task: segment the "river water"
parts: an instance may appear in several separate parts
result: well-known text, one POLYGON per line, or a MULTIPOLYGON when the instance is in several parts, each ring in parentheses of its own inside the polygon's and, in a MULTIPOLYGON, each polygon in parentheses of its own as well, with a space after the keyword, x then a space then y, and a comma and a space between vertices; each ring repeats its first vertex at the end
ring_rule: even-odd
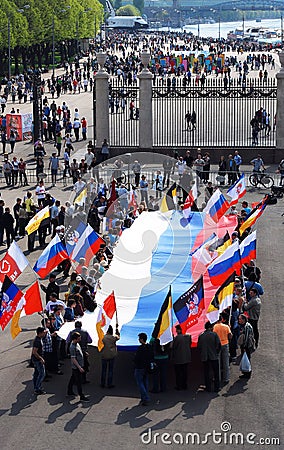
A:
MULTIPOLYGON (((259 22, 252 20, 245 21, 244 28, 245 26, 245 30, 250 27, 260 27, 272 29, 281 29, 281 18, 278 19, 264 19, 259 22)), ((199 24, 199 35, 202 37, 208 37, 219 38, 219 23, 217 22, 213 24, 199 24)), ((223 39, 227 37, 228 32, 233 31, 237 28, 242 28, 243 24, 242 19, 241 21, 229 22, 220 22, 220 35, 223 39)), ((198 35, 198 24, 194 25, 185 25, 182 29, 191 32, 195 35, 198 35)), ((174 29, 165 27, 159 30, 170 31, 181 31, 181 29, 176 28, 174 29)))

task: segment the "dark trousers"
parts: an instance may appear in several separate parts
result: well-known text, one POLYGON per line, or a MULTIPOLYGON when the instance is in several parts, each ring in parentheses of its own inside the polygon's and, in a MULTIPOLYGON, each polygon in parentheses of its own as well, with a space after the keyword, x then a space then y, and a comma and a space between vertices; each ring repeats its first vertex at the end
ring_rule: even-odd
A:
POLYGON ((13 228, 5 228, 6 238, 7 249, 8 247, 9 249, 11 242, 15 239, 15 235, 14 230, 13 228))
POLYGON ((169 359, 155 359, 155 363, 157 364, 157 369, 153 376, 153 391, 158 392, 162 392, 166 391, 167 383, 168 360, 169 359))
POLYGON ((217 360, 206 360, 208 361, 203 361, 204 375, 206 390, 210 392, 211 390, 211 385, 212 379, 211 370, 213 371, 214 381, 214 391, 218 391, 220 387, 219 370, 219 361, 217 360))
POLYGON ((179 390, 187 389, 187 377, 188 363, 184 363, 186 364, 175 364, 174 369, 175 367, 176 384, 176 388, 179 390))
POLYGON ((57 353, 55 352, 44 352, 45 367, 47 371, 53 372, 54 373, 58 371, 58 362, 57 353))
POLYGON ((259 336, 258 325, 258 320, 250 319, 248 319, 248 320, 251 325, 253 329, 255 341, 256 347, 258 347, 259 336))
POLYGON ((111 386, 113 383, 113 374, 114 362, 114 358, 110 359, 102 359, 102 363, 101 382, 101 386, 111 386))
POLYGON ((68 384, 68 393, 70 396, 73 391, 73 385, 75 384, 77 387, 78 395, 79 393, 80 397, 83 395, 82 388, 82 375, 79 369, 72 369, 72 374, 68 384))
POLYGON ((140 177, 140 173, 135 173, 135 186, 138 187, 139 185, 140 177))

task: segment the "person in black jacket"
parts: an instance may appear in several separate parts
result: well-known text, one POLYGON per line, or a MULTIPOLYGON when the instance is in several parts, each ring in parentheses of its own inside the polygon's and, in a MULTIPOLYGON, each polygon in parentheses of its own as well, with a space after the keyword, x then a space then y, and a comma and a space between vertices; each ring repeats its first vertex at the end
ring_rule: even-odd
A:
POLYGON ((139 333, 138 337, 141 345, 138 348, 136 352, 134 361, 135 365, 135 379, 137 384, 140 391, 141 399, 141 405, 148 405, 150 401, 148 390, 149 381, 148 378, 148 368, 150 364, 154 357, 152 348, 147 342, 147 337, 146 333, 139 333))
POLYGON ((60 290, 59 286, 56 281, 56 275, 53 273, 51 273, 49 277, 49 283, 46 288, 45 286, 41 284, 41 289, 45 292, 46 296, 46 304, 49 302, 51 293, 55 293, 58 299, 60 290))
POLYGON ((11 213, 10 212, 10 208, 6 207, 2 219, 3 227, 5 231, 6 235, 6 240, 7 248, 9 248, 11 243, 15 238, 14 227, 14 219, 11 213))

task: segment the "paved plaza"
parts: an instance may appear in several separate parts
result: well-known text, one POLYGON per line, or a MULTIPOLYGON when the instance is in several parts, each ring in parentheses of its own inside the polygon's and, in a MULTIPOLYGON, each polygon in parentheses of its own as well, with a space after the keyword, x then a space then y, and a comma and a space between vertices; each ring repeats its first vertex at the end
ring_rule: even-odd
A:
MULTIPOLYGON (((17 449, 28 450, 75 450, 152 448, 179 448, 187 433, 199 433, 200 444, 187 445, 188 448, 230 449, 273 448, 284 448, 283 390, 284 380, 284 368, 282 359, 284 352, 283 328, 284 314, 282 293, 283 281, 283 270, 282 263, 284 251, 283 229, 284 200, 280 199, 276 206, 268 206, 257 224, 258 235, 257 248, 257 264, 262 270, 262 283, 265 289, 260 320, 260 345, 252 357, 253 374, 249 381, 239 380, 239 366, 231 365, 231 381, 217 394, 198 391, 198 385, 203 384, 202 369, 197 350, 193 350, 193 358, 189 373, 189 390, 182 392, 174 391, 174 367, 170 368, 167 393, 151 394, 150 406, 139 406, 139 395, 134 378, 133 353, 120 350, 115 367, 115 389, 104 389, 100 388, 100 358, 95 347, 90 347, 91 366, 89 375, 90 383, 85 386, 85 393, 90 395, 90 404, 84 405, 76 399, 66 399, 67 385, 71 373, 70 362, 67 358, 62 366, 63 376, 54 375, 44 386, 47 394, 37 397, 33 394, 32 379, 33 370, 28 365, 35 328, 39 326, 40 316, 36 314, 21 319, 22 333, 12 342, 9 326, 1 333, 0 362, 0 445, 3 450, 17 449), (231 433, 240 433, 239 438, 243 443, 236 444, 234 438, 230 446, 231 433), (213 437, 214 431, 221 434, 213 437), (271 440, 277 438, 281 444, 271 440), (206 433, 212 434, 205 438, 206 433)), ((73 114, 75 106, 79 108, 80 117, 85 116, 88 122, 88 141, 74 144, 77 157, 85 153, 85 145, 92 136, 92 93, 61 96, 59 101, 66 101, 73 114)), ((16 197, 23 197, 29 189, 34 191, 34 186, 11 189, 0 183, 1 196, 10 207, 14 205, 16 197)), ((15 155, 24 158, 33 166, 33 144, 17 142, 15 155)), ((71 185, 64 188, 59 184, 55 187, 47 186, 53 196, 63 202, 67 201, 71 193, 71 185)), ((249 188, 245 199, 250 202, 261 201, 266 190, 249 188)), ((40 249, 28 255, 32 267, 40 253, 40 249)), ((53 144, 46 144, 46 162, 54 149, 53 144)), ((19 105, 21 113, 30 112, 31 104, 19 105)), ((18 243, 23 250, 27 249, 26 237, 18 243)), ((24 285, 33 280, 25 278, 20 282, 24 285)), ((0 258, 7 250, 1 246, 0 258)), ((8 104, 6 113, 12 105, 8 104)), ((276 70, 280 68, 277 61, 276 70)))

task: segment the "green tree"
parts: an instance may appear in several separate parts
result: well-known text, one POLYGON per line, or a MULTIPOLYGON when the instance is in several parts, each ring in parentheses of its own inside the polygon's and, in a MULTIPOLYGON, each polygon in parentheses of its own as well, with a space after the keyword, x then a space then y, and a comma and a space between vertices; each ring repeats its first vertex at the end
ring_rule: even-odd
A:
POLYGON ((143 14, 144 8, 144 0, 133 0, 133 6, 135 6, 140 12, 140 14, 143 14))
POLYGON ((130 5, 126 5, 120 8, 116 11, 116 15, 121 16, 140 16, 141 14, 139 10, 132 5, 128 4, 130 5))

